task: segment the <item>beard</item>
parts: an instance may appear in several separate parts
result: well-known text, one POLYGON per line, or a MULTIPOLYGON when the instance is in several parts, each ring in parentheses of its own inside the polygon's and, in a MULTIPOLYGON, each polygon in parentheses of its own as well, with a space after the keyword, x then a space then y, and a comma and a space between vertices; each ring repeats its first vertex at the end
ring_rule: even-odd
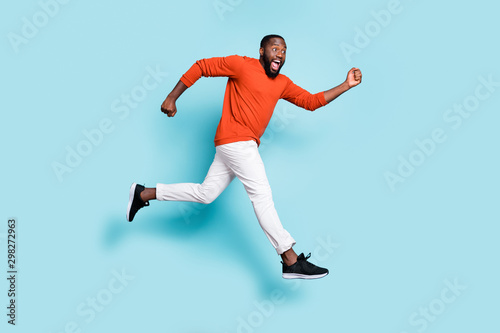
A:
POLYGON ((284 61, 281 62, 280 66, 276 72, 273 72, 271 69, 271 62, 265 52, 264 52, 263 56, 264 66, 265 72, 268 77, 273 79, 277 77, 280 71, 284 64, 284 61))

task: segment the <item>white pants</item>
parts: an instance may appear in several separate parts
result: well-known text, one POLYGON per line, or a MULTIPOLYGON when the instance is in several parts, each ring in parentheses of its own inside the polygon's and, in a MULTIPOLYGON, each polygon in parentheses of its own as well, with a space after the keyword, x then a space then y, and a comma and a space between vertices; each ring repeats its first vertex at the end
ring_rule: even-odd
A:
POLYGON ((209 204, 217 198, 236 176, 242 182, 252 203, 257 218, 263 230, 278 254, 282 254, 294 245, 295 241, 283 227, 280 221, 273 202, 271 189, 266 175, 264 166, 255 141, 243 141, 217 146, 214 160, 202 184, 187 183, 173 184, 157 184, 156 191, 157 200, 172 201, 185 201, 209 204))

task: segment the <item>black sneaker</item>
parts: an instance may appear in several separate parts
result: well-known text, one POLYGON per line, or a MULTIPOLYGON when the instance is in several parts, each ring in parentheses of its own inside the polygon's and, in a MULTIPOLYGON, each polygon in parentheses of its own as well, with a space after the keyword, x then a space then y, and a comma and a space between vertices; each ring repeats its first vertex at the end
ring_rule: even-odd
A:
POLYGON ((306 260, 312 255, 310 253, 305 257, 302 252, 297 258, 297 262, 290 266, 288 266, 282 262, 283 268, 282 273, 283 271, 282 277, 286 279, 314 279, 321 278, 325 276, 329 273, 328 269, 322 268, 315 265, 306 260))
POLYGON ((149 201, 144 202, 141 198, 140 195, 141 192, 144 191, 145 187, 141 185, 134 183, 131 186, 129 194, 129 201, 127 211, 127 221, 131 222, 136 214, 138 210, 145 206, 149 206, 149 201))

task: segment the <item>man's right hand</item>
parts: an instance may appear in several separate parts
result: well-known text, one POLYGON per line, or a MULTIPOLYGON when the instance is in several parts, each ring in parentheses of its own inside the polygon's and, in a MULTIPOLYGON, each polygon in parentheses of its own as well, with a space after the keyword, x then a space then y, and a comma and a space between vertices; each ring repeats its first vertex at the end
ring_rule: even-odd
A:
POLYGON ((175 101, 175 99, 169 96, 167 96, 167 97, 161 106, 161 111, 166 114, 167 114, 168 117, 174 117, 177 111, 175 101))
POLYGON ((174 88, 168 95, 164 102, 162 103, 161 107, 161 111, 166 114, 167 114, 168 117, 173 117, 177 113, 176 104, 175 106, 176 101, 184 91, 188 88, 180 79, 174 88))

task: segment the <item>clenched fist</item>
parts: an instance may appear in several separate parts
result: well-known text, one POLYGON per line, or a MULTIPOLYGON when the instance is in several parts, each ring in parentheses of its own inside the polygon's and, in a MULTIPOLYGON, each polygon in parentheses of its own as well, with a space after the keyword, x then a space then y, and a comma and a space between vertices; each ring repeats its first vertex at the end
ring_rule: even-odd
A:
POLYGON ((361 70, 360 72, 359 68, 353 68, 348 72, 347 76, 346 81, 349 87, 350 88, 354 87, 361 83, 362 75, 361 70))
POLYGON ((162 104, 161 106, 161 110, 163 113, 167 114, 168 117, 174 117, 177 111, 175 101, 176 100, 168 96, 162 104))

